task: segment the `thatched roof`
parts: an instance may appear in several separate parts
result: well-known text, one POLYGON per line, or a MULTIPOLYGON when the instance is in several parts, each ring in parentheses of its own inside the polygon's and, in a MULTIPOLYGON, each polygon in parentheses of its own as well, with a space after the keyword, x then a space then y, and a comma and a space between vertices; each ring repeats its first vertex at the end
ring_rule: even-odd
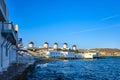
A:
POLYGON ((50 44, 47 42, 43 43, 46 44, 50 44))
POLYGON ((58 45, 57 41, 56 43, 55 41, 54 45, 58 45))
POLYGON ((76 45, 71 46, 74 47, 76 47, 76 45))
POLYGON ((35 44, 32 42, 28 43, 31 44, 35 44))
POLYGON ((64 43, 64 45, 69 45, 66 43, 64 43))

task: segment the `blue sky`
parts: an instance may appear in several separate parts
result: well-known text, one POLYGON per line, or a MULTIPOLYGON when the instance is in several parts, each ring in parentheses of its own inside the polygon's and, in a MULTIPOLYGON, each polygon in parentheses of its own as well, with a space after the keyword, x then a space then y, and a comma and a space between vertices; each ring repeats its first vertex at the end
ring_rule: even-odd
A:
POLYGON ((35 46, 42 46, 45 41, 49 42, 50 46, 53 46, 54 42, 58 42, 60 47, 62 47, 63 42, 68 42, 70 48, 72 44, 76 44, 79 48, 120 48, 120 35, 119 37, 120 31, 120 0, 13 0, 6 0, 9 11, 9 19, 15 23, 19 24, 19 37, 22 37, 24 45, 27 46, 30 41, 33 41, 35 44, 35 46))

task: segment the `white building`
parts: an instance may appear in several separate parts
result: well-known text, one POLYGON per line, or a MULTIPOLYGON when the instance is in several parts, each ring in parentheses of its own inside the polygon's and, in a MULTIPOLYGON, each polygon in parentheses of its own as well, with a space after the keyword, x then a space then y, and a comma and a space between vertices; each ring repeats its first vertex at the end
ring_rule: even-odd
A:
POLYGON ((56 51, 52 50, 54 51, 49 51, 49 57, 52 58, 60 58, 61 56, 61 55, 60 51, 56 51))
POLYGON ((61 52, 61 57, 66 58, 75 58, 75 53, 74 52, 66 51, 61 51, 60 54, 61 52))
POLYGON ((53 50, 51 51, 44 51, 43 53, 46 58, 75 58, 75 54, 73 52, 65 51, 61 51, 53 50))
POLYGON ((18 32, 17 27, 19 26, 13 25, 15 24, 9 22, 8 20, 9 20, 8 16, 8 12, 6 4, 4 0, 0 0, 0 72, 7 70, 8 67, 11 63, 16 62, 17 54, 16 49, 17 51, 18 36, 18 32))
POLYGON ((29 48, 34 48, 34 43, 32 42, 29 43, 29 48))
POLYGON ((56 50, 58 49, 58 43, 54 43, 53 49, 56 50))
POLYGON ((74 52, 68 51, 61 51, 55 50, 47 51, 45 50, 40 53, 42 57, 43 56, 47 58, 73 58, 86 59, 90 59, 97 58, 98 57, 98 53, 81 53, 75 54, 74 52))
POLYGON ((83 57, 83 58, 87 59, 91 59, 96 58, 98 57, 98 53, 82 53, 83 57))
POLYGON ((83 59, 83 54, 81 53, 77 53, 79 54, 75 54, 75 58, 78 58, 83 59))
POLYGON ((72 48, 72 50, 77 50, 77 46, 75 45, 73 45, 72 48))
POLYGON ((47 42, 45 42, 43 46, 45 48, 49 48, 49 43, 47 42))

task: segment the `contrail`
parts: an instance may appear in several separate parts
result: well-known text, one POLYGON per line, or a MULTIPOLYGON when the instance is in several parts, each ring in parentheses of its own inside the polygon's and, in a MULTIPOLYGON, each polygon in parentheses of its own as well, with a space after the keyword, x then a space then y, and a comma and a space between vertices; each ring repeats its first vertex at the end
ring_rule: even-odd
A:
POLYGON ((108 29, 116 27, 120 27, 120 25, 115 25, 113 26, 104 27, 98 28, 94 28, 90 29, 82 30, 78 32, 72 32, 70 35, 82 33, 87 32, 97 31, 102 30, 108 29))
MULTIPOLYGON (((85 32, 89 32, 101 30, 112 28, 116 27, 120 27, 120 25, 115 25, 113 26, 104 27, 96 28, 88 29, 82 30, 78 32, 73 32, 68 35, 70 35, 77 34, 85 32)), ((107 20, 112 19, 116 17, 120 16, 120 15, 115 15, 111 16, 100 19, 101 20, 97 22, 103 22, 107 20)), ((93 25, 96 26, 98 25, 93 25)))
POLYGON ((100 20, 100 21, 104 21, 115 18, 116 17, 120 16, 120 15, 114 15, 112 16, 106 17, 100 20))

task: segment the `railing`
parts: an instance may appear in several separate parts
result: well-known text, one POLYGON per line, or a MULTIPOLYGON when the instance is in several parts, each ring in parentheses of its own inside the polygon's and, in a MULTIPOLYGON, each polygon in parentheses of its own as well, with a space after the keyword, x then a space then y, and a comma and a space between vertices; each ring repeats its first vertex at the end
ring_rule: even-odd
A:
POLYGON ((0 4, 5 15, 6 17, 6 5, 4 1, 5 0, 0 0, 0 4))
POLYGON ((3 22, 2 25, 2 32, 5 33, 9 33, 7 34, 12 33, 13 36, 15 40, 17 40, 17 36, 15 30, 13 23, 9 23, 3 22))

